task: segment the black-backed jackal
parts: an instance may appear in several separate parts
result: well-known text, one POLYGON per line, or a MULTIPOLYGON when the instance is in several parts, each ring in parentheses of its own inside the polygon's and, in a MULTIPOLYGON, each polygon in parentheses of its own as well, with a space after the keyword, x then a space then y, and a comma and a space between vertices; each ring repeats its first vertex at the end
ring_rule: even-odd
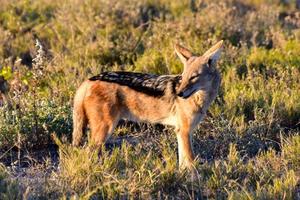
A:
POLYGON ((223 41, 220 41, 201 56, 197 56, 193 54, 185 48, 179 45, 175 45, 175 51, 184 65, 184 69, 182 75, 161 75, 163 76, 130 72, 105 72, 91 78, 82 83, 76 93, 74 101, 73 122, 73 146, 79 145, 85 128, 89 124, 91 132, 90 138, 92 143, 101 146, 107 139, 113 131, 120 119, 127 119, 131 121, 141 121, 153 123, 157 123, 174 126, 177 134, 179 157, 179 166, 182 168, 191 167, 194 159, 192 147, 192 131, 202 119, 205 115, 208 108, 217 95, 218 90, 220 83, 220 76, 216 67, 217 61, 220 56, 223 41))

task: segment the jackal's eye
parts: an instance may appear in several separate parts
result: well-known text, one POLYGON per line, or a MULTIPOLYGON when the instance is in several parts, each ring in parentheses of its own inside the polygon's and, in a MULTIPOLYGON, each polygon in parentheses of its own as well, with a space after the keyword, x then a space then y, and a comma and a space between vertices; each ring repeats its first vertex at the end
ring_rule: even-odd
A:
POLYGON ((198 74, 193 74, 190 79, 191 81, 195 81, 198 77, 198 74))
POLYGON ((193 74, 192 72, 191 78, 194 78, 198 76, 198 73, 194 72, 193 74))

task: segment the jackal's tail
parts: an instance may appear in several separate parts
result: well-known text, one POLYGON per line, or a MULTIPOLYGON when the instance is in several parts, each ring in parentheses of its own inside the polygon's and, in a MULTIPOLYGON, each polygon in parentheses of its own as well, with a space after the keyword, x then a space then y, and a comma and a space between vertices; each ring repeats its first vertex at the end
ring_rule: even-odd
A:
POLYGON ((76 92, 74 100, 73 117, 73 127, 72 140, 72 144, 73 146, 77 146, 80 145, 81 139, 86 128, 87 124, 87 120, 85 112, 83 103, 85 96, 87 88, 87 84, 85 81, 78 89, 76 92))

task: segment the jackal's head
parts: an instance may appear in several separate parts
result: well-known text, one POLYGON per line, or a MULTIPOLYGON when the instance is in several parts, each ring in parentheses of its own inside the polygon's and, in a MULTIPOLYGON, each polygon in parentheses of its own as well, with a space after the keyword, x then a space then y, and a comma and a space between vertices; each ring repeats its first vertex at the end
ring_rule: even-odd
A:
POLYGON ((189 50, 177 44, 175 46, 175 51, 184 65, 184 70, 182 74, 182 78, 181 82, 177 91, 178 96, 185 98, 189 97, 196 92, 200 90, 209 90, 212 86, 214 81, 216 81, 216 77, 220 77, 216 68, 216 64, 221 54, 222 46, 223 41, 221 41, 212 47, 201 56, 197 56, 192 54, 189 50))

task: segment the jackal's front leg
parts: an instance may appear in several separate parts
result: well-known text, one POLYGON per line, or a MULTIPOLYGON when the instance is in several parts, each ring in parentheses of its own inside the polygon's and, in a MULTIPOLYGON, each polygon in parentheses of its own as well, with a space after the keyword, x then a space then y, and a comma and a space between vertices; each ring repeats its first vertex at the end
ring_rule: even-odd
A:
POLYGON ((192 168, 192 164, 194 160, 194 156, 192 146, 192 140, 190 130, 191 129, 183 127, 178 131, 177 136, 178 146, 179 162, 179 166, 182 170, 183 168, 187 168, 191 169, 192 168))

